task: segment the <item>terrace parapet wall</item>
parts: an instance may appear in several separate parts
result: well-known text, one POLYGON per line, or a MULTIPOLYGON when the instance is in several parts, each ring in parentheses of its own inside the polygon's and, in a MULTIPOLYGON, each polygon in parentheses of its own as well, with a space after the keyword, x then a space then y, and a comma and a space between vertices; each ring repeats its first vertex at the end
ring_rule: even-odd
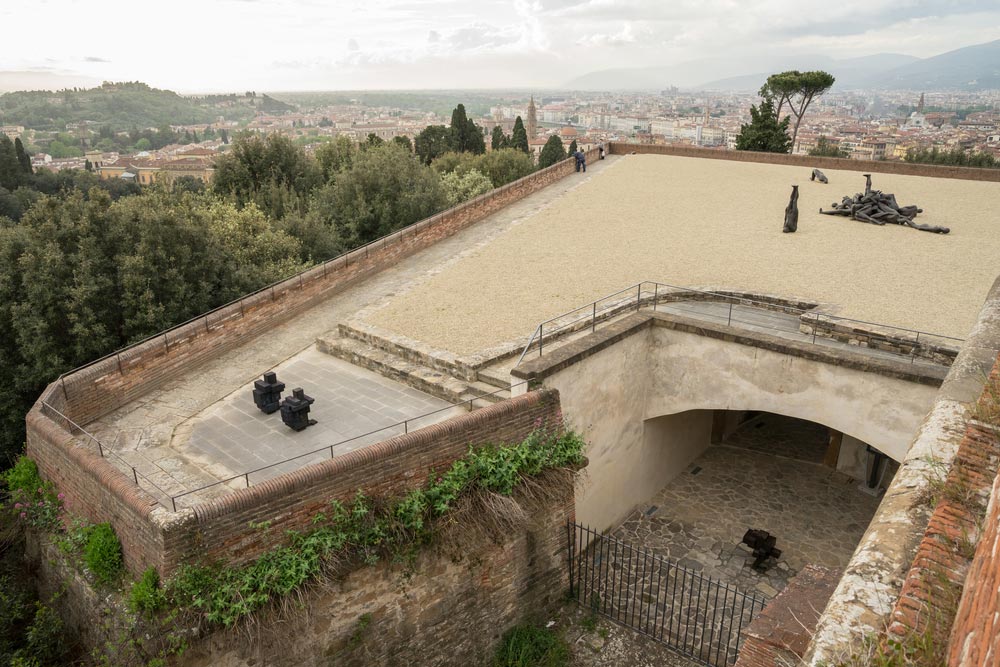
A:
POLYGON ((519 442, 540 425, 550 428, 556 424, 560 410, 558 392, 546 390, 531 392, 340 456, 310 465, 209 502, 170 512, 108 461, 70 435, 36 406, 28 416, 28 454, 37 461, 42 475, 64 493, 69 511, 95 522, 109 521, 120 539, 126 567, 135 574, 152 565, 165 575, 182 563, 202 560, 232 565, 246 562, 287 541, 287 531, 308 530, 315 515, 329 506, 331 500, 349 501, 359 489, 371 497, 395 497, 423 485, 431 474, 444 469, 467 453, 470 446, 519 442), (268 525, 267 531, 254 527, 268 525))
POLYGON ((922 164, 896 161, 874 161, 759 152, 715 149, 678 145, 633 144, 622 142, 610 142, 608 146, 608 153, 620 155, 633 153, 662 155, 761 163, 825 169, 918 176, 980 181, 1000 182, 1000 169, 991 169, 922 164))

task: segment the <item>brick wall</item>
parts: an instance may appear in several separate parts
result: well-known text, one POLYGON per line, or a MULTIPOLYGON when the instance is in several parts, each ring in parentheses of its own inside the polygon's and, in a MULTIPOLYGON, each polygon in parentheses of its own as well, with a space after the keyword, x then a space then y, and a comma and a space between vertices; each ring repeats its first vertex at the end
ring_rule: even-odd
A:
POLYGON ((665 155, 797 166, 824 169, 920 176, 969 180, 1000 182, 1000 169, 987 169, 918 164, 894 161, 863 161, 847 159, 746 151, 720 150, 689 146, 636 144, 613 142, 607 145, 610 154, 625 154, 632 153, 665 155))
POLYGON ((159 526, 151 519, 151 515, 158 506, 155 500, 92 449, 83 445, 38 410, 34 408, 27 416, 27 454, 37 462, 42 477, 53 483, 59 491, 65 495, 64 503, 70 513, 85 517, 94 522, 110 522, 122 543, 126 566, 135 573, 151 566, 163 569, 163 535, 159 526))
MULTIPOLYGON (((978 536, 980 518, 964 497, 983 497, 995 489, 1000 441, 990 430, 970 421, 943 484, 953 492, 940 491, 938 499, 893 609, 888 630, 890 635, 902 636, 912 633, 932 632, 937 642, 946 642, 954 619, 955 627, 950 649, 953 657, 968 653, 961 662, 951 661, 952 665, 994 665, 995 661, 978 662, 970 657, 997 640, 995 633, 984 637, 977 629, 995 624, 994 615, 1000 611, 996 605, 998 556, 993 550, 996 543, 990 543, 989 521, 973 562, 963 544, 974 543, 978 536), (964 586, 965 592, 962 601, 962 608, 955 617, 955 607, 964 586), (971 564, 976 576, 968 576, 971 564), (967 637, 977 638, 973 643, 966 641, 967 637), (988 601, 992 590, 993 607, 988 601)), ((993 368, 988 385, 1000 386, 1000 364, 993 368)), ((992 502, 994 531, 998 512, 995 497, 992 502)), ((988 387, 980 400, 988 396, 988 387)))
POLYGON ((841 571, 814 565, 807 565, 789 583, 743 631, 743 640, 735 667, 781 667, 799 665, 811 640, 814 628, 841 575, 841 571))
MULTIPOLYGON (((948 663, 949 667, 986 667, 1000 664, 1000 475, 995 475, 991 484, 981 476, 974 478, 975 488, 981 491, 985 485, 991 493, 986 513, 980 526, 979 542, 964 582, 964 588, 950 636, 948 663)), ((996 471, 996 458, 1000 451, 1000 433, 995 427, 976 428, 974 432, 982 443, 978 450, 991 458, 991 466, 985 468, 985 472, 996 471)), ((1000 397, 1000 359, 991 374, 989 388, 980 400, 982 404, 994 402, 991 409, 995 415, 1000 407, 995 403, 1000 397)))
POLYGON ((325 461, 313 464, 245 489, 234 491, 216 500, 195 506, 188 520, 172 525, 164 536, 164 564, 167 570, 184 560, 201 557, 228 563, 239 563, 252 559, 286 540, 285 531, 307 529, 315 515, 326 508, 331 499, 349 501, 360 488, 370 497, 393 498, 423 484, 432 472, 442 470, 467 453, 469 445, 521 441, 540 423, 553 423, 560 409, 558 392, 547 390, 533 392, 325 461), (249 525, 270 522, 268 531, 252 530, 249 525))
POLYGON ((166 573, 185 560, 203 558, 230 563, 245 562, 286 541, 285 531, 308 529, 314 515, 325 508, 331 499, 350 500, 359 488, 371 497, 394 497, 423 484, 431 472, 443 469, 467 453, 469 445, 521 441, 540 423, 552 424, 560 410, 558 392, 546 390, 526 394, 341 456, 305 467, 175 514, 157 506, 155 500, 89 447, 83 445, 36 408, 28 416, 28 454, 38 462, 42 475, 65 494, 68 509, 95 522, 109 521, 122 542, 125 564, 134 574, 151 565, 166 573), (250 526, 270 521, 269 531, 250 526))

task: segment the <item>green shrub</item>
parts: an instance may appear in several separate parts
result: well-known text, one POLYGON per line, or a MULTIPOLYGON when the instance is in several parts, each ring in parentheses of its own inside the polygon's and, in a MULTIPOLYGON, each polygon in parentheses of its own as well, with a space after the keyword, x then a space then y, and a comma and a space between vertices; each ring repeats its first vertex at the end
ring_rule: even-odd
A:
POLYGON ((84 550, 84 561, 99 583, 107 584, 116 580, 123 570, 121 546, 109 523, 102 523, 93 526, 88 530, 87 541, 84 550))
POLYGON ((9 491, 13 495, 20 493, 28 496, 32 496, 45 486, 40 476, 36 463, 30 458, 26 456, 20 456, 14 466, 3 473, 3 478, 9 491))
POLYGON ((570 656, 569 647, 561 637, 551 630, 531 625, 521 625, 513 628, 505 634, 494 658, 493 667, 563 667, 569 664, 570 656))
POLYGON ((314 528, 308 532, 289 531, 289 544, 265 554, 253 562, 239 568, 221 568, 209 566, 188 566, 180 568, 164 585, 164 594, 171 607, 199 611, 209 623, 230 627, 275 599, 293 592, 320 573, 331 556, 343 552, 368 564, 375 564, 383 557, 404 558, 431 540, 434 521, 447 513, 461 495, 477 491, 510 494, 522 478, 539 474, 548 469, 576 465, 582 462, 584 442, 577 434, 558 428, 544 431, 539 420, 536 430, 520 444, 484 447, 470 452, 441 474, 431 476, 424 487, 413 490, 400 499, 374 501, 359 491, 348 504, 333 500, 327 512, 317 514, 313 519, 314 528))
POLYGON ((165 598, 164 594, 160 588, 160 579, 156 568, 150 567, 144 571, 140 579, 134 582, 129 595, 129 608, 134 612, 151 616, 164 606, 165 598))
POLYGON ((68 652, 70 642, 66 641, 63 622, 54 610, 40 603, 36 603, 36 609, 34 617, 25 634, 23 647, 14 653, 10 664, 14 667, 42 667, 53 665, 63 664, 63 659, 68 652))

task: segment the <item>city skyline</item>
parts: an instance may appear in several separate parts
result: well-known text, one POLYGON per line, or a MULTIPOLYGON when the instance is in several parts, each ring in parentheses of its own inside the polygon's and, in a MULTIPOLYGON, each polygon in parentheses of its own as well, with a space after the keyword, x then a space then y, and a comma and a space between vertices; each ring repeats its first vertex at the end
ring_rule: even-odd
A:
POLYGON ((182 91, 482 88, 558 88, 586 73, 613 68, 690 64, 669 83, 686 87, 721 77, 748 74, 786 57, 815 56, 843 59, 891 52, 923 58, 1000 37, 1000 5, 982 0, 969 2, 882 0, 833 3, 778 0, 754 3, 753 10, 738 8, 729 0, 685 0, 667 5, 646 0, 489 0, 473 3, 450 0, 390 0, 367 2, 322 3, 315 0, 223 0, 211 3, 175 2, 168 15, 114 0, 95 7, 67 0, 46 0, 28 5, 0 8, 0 22, 22 28, 6 32, 0 74, 18 72, 21 80, 80 80, 80 85, 108 80, 143 80, 154 86, 182 91), (30 26, 44 26, 44 40, 30 26))

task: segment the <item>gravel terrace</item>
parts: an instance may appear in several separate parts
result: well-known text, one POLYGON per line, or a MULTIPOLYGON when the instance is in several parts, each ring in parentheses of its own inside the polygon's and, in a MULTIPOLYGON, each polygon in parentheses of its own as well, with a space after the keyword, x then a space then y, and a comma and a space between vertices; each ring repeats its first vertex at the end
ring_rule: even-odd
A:
POLYGON ((368 323, 461 355, 528 336, 538 322, 644 279, 684 286, 727 288, 800 297, 832 305, 840 315, 960 337, 966 336, 1000 267, 1000 225, 990 203, 1000 200, 1000 183, 873 174, 873 187, 895 195, 901 205, 916 204, 925 209, 918 222, 952 227, 951 235, 932 234, 894 225, 880 227, 818 213, 818 209, 864 189, 861 172, 827 171, 829 185, 810 182, 808 168, 668 156, 636 155, 615 158, 573 189, 484 244, 469 247, 445 265, 430 272, 383 307, 363 315, 368 323), (798 233, 782 234, 781 229, 791 184, 800 184, 798 233))

